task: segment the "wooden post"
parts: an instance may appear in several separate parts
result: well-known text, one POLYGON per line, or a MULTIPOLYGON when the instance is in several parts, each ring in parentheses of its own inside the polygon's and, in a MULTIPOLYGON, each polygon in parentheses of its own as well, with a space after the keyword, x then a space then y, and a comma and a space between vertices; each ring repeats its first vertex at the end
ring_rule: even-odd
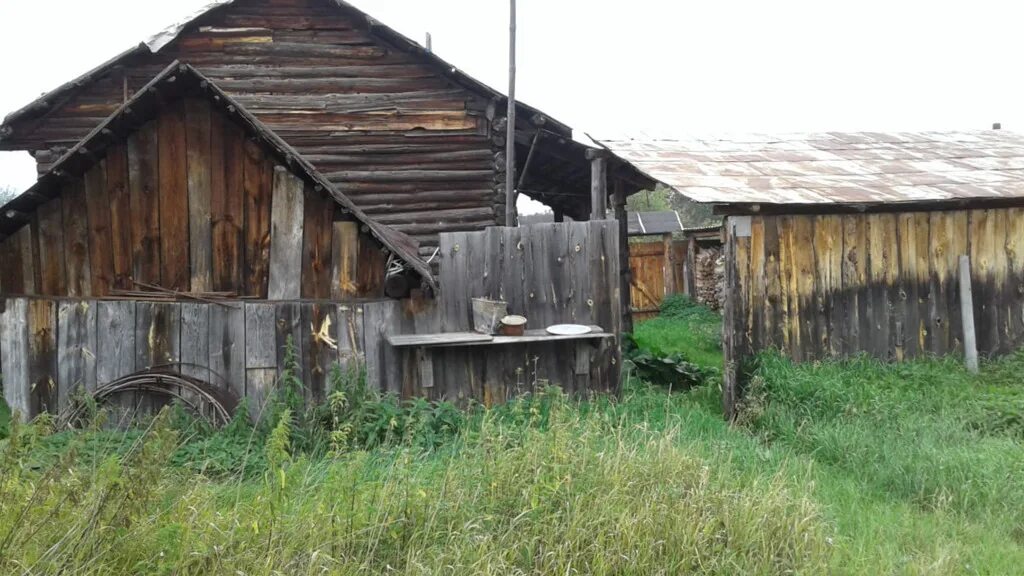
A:
POLYGON ((516 182, 515 178, 516 156, 515 144, 516 126, 516 98, 515 94, 516 84, 516 0, 510 0, 510 33, 509 56, 509 80, 506 141, 506 203, 505 226, 512 226, 516 224, 517 214, 515 186, 516 182))
POLYGON ((695 279, 696 267, 697 245, 696 236, 691 236, 688 240, 686 258, 684 265, 684 293, 692 299, 696 299, 696 284, 695 279))
POLYGON ((591 189, 591 220, 600 220, 606 218, 607 206, 607 157, 605 151, 601 150, 587 150, 587 156, 591 161, 591 172, 592 176, 591 189))
POLYGON ((722 338, 723 358, 724 362, 723 371, 722 403, 724 418, 731 423, 736 418, 736 401, 738 373, 740 364, 740 360, 737 348, 737 338, 735 326, 736 318, 736 309, 739 304, 738 282, 735 259, 735 246, 734 223, 732 218, 726 218, 724 229, 725 285, 722 338))
POLYGON ((622 328, 624 332, 632 333, 633 329, 631 302, 631 292, 632 274, 630 266, 630 246, 628 236, 628 220, 626 208, 626 195, 624 186, 621 180, 615 180, 613 184, 614 188, 613 203, 619 239, 620 293, 622 320, 622 328))
POLYGON ((962 254, 959 261, 959 275, 961 314, 963 329, 963 339, 966 368, 975 375, 979 372, 979 365, 975 329, 972 290, 970 271, 970 257, 962 254))
POLYGON ((673 237, 671 233, 666 233, 663 237, 663 263, 664 285, 664 296, 675 294, 676 290, 675 284, 674 263, 672 241, 673 237))

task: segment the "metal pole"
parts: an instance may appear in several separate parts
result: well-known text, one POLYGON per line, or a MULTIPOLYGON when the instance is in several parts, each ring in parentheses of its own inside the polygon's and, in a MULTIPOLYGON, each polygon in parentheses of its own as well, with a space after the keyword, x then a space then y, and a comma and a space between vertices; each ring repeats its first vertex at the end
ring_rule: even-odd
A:
POLYGON ((506 203, 505 226, 515 226, 517 213, 515 187, 515 170, 516 100, 515 94, 516 82, 516 0, 510 0, 510 33, 509 56, 509 76, 506 149, 506 203))

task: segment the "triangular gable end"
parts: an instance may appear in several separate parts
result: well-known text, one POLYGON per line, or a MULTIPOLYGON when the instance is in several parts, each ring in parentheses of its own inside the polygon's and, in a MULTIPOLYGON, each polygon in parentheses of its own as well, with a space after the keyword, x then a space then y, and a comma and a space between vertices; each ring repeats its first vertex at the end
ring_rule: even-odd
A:
MULTIPOLYGON (((175 61, 68 152, 31 188, 0 209, 0 241, 32 223, 34 234, 62 234, 59 244, 68 246, 68 254, 87 251, 74 247, 73 234, 89 234, 85 227, 107 227, 115 236, 110 255, 99 253, 95 259, 131 260, 123 252, 166 249, 168 255, 154 259, 153 267, 162 267, 174 288, 188 287, 188 281, 177 279, 183 268, 188 275, 190 255, 178 253, 173 246, 182 238, 184 250, 188 250, 189 222, 226 222, 229 237, 238 233, 243 219, 257 220, 237 247, 247 254, 268 250, 270 198, 257 198, 255 190, 269 190, 272 178, 287 177, 311 199, 304 216, 306 223, 321 221, 320 234, 307 234, 296 256, 306 260, 322 252, 331 253, 331 227, 367 234, 429 284, 435 284, 428 265, 419 258, 417 243, 405 235, 370 218, 326 180, 303 157, 201 73, 190 66, 175 61), (110 197, 112 217, 105 215, 85 225, 86 201, 97 197, 84 195, 98 172, 106 181, 104 196, 123 190, 124 210, 117 214, 118 198, 110 197), (250 204, 262 204, 259 217, 243 212, 237 201, 227 208, 218 194, 196 206, 188 206, 190 190, 211 189, 245 194, 246 211, 250 204), (65 221, 55 221, 63 214, 49 215, 45 209, 70 188, 81 194, 82 206, 64 205, 65 221), (145 239, 146 226, 165 223, 178 234, 158 240, 167 246, 151 246, 145 239), (124 149, 150 146, 153 166, 134 160, 124 149), (159 163, 182 166, 182 170, 156 172, 159 163), (239 146, 224 145, 231 134, 237 134, 239 146), (140 188, 128 207, 128 187, 140 188), (207 118, 205 122, 191 122, 189 114, 207 118), (198 154, 212 140, 211 154, 198 154), (135 225, 138 233, 118 229, 135 225), (221 122, 225 130, 210 130, 221 122), (276 176, 273 165, 284 166, 276 176), (181 121, 170 118, 176 110, 181 121), (175 266, 175 260, 184 260, 184 265, 175 266), (118 246, 118 233, 125 236, 118 246), (162 130, 159 143, 155 133, 162 130), (349 226, 333 220, 352 222, 349 226)), ((321 286, 303 286, 301 297, 328 297, 333 287, 323 287, 332 272, 330 262, 304 262, 306 268, 315 269, 320 280, 301 278, 321 286)), ((75 278, 42 276, 40 294, 60 294, 65 285, 67 295, 83 295, 71 285, 75 278)), ((267 274, 266 270, 252 270, 252 258, 246 257, 236 274, 267 274)), ((99 275, 99 271, 77 270, 71 265, 59 275, 99 275)), ((159 276, 158 271, 132 270, 144 279, 159 276)), ((112 273, 106 282, 116 284, 112 273)), ((215 244, 219 231, 212 231, 215 244)))

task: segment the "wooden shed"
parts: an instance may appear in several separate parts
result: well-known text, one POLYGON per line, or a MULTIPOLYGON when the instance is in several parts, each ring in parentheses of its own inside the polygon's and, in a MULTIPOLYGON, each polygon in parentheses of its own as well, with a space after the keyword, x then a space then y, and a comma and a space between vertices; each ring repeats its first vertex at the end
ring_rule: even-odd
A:
POLYGON ((965 330, 961 320, 962 285, 957 272, 962 256, 968 257, 977 348, 985 357, 1008 353, 1024 344, 1024 135, 998 130, 971 132, 911 133, 838 133, 658 141, 606 141, 615 153, 695 201, 714 204, 725 220, 726 288, 724 344, 727 359, 724 407, 731 416, 736 405, 736 372, 746 358, 763 349, 778 348, 799 362, 866 354, 885 360, 897 361, 928 354, 963 354, 965 330))
POLYGON ((323 399, 329 366, 350 360, 348 354, 369 350, 367 369, 380 372, 380 333, 364 334, 363 321, 388 324, 392 311, 384 292, 403 298, 413 289, 431 291, 437 286, 427 264, 419 258, 415 240, 372 220, 255 117, 191 66, 172 63, 53 165, 33 187, 0 209, 0 366, 6 398, 12 407, 29 416, 66 407, 73 390, 82 387, 89 391, 140 372, 161 369, 221 388, 236 400, 246 396, 260 403, 284 366, 281 359, 289 338, 298 353, 312 400, 323 399))
MULTIPOLYGON (((515 130, 517 190, 574 219, 585 220, 591 212, 591 159, 587 157, 588 147, 573 140, 572 128, 528 105, 518 104, 515 126, 508 127, 506 96, 465 74, 442 58, 342 0, 213 0, 196 16, 171 27, 7 116, 0 128, 0 150, 26 150, 34 155, 41 173, 174 60, 190 63, 213 81, 292 147, 367 214, 419 241, 424 258, 434 255, 442 232, 481 230, 505 223, 506 131, 515 130)), ((653 184, 625 163, 610 164, 602 207, 616 190, 628 195, 653 184)))

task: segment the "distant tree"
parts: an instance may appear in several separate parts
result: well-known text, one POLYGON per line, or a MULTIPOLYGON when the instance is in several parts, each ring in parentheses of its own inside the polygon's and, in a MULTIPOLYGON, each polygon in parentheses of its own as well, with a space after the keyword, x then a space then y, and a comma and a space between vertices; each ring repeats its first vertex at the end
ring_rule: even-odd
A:
POLYGON ((7 186, 0 186, 0 206, 5 204, 16 196, 17 192, 15 188, 7 186))
POLYGON ((627 205, 629 210, 637 212, 648 212, 673 210, 677 212, 684 227, 689 228, 710 226, 720 224, 721 218, 713 214, 713 208, 709 205, 696 203, 667 187, 659 185, 653 190, 640 192, 628 198, 627 205))
POLYGON ((708 204, 702 204, 694 202, 677 193, 672 197, 672 207, 677 211, 682 225, 686 228, 694 228, 718 225, 722 224, 722 217, 714 215, 712 206, 708 204))
POLYGON ((631 196, 627 200, 627 209, 634 212, 651 212, 672 210, 671 201, 671 196, 675 194, 671 189, 658 185, 655 190, 648 190, 639 192, 631 196))

